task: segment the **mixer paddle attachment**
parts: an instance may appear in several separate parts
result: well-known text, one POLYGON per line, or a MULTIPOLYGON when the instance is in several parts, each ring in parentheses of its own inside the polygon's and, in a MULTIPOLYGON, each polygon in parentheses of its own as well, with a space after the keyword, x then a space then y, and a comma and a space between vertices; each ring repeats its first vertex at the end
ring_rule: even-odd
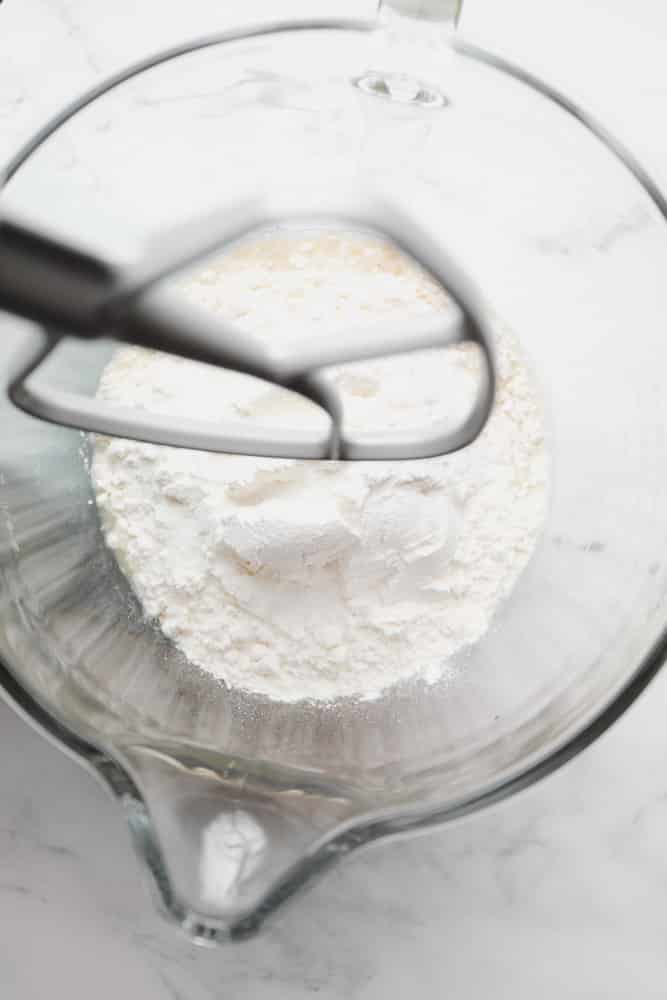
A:
POLYGON ((300 191, 297 198, 286 196, 249 198, 160 236, 160 253, 128 271, 23 219, 0 217, 0 308, 39 325, 24 352, 17 358, 6 389, 14 404, 37 418, 87 431, 165 445, 216 452, 294 459, 391 460, 419 459, 450 453, 471 443, 481 432, 492 408, 495 381, 492 337, 478 292, 430 228, 392 202, 372 196, 356 194, 325 198, 300 191), (452 304, 445 314, 350 331, 328 340, 314 338, 286 345, 265 343, 234 325, 193 305, 164 283, 166 278, 244 238, 283 224, 355 228, 392 242, 434 278, 448 292, 452 304), (309 398, 329 415, 325 429, 303 427, 271 429, 234 421, 216 423, 168 416, 125 407, 50 386, 39 375, 38 368, 64 335, 88 340, 108 336, 127 343, 163 351, 261 378, 309 398), (467 342, 476 343, 482 357, 475 398, 465 418, 454 426, 441 421, 417 428, 372 432, 346 431, 340 399, 325 370, 333 365, 467 342))

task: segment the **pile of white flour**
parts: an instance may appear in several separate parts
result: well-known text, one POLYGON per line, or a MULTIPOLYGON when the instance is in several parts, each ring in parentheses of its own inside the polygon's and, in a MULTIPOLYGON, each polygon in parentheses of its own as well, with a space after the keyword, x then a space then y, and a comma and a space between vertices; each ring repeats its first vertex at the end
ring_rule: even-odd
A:
MULTIPOLYGON (((93 466, 97 502, 107 540, 145 611, 194 664, 230 685, 281 700, 375 697, 393 683, 415 676, 435 681, 456 653, 480 638, 530 558, 545 517, 547 473, 542 411, 536 387, 513 336, 498 329, 499 383, 494 411, 481 437, 465 450, 444 458, 396 463, 325 463, 216 455, 103 438, 96 439, 93 466)), ((439 287, 393 248, 360 236, 269 235, 238 249, 186 282, 185 293, 249 330, 270 337, 330 336, 347 327, 444 310, 448 301, 439 287)), ((209 420, 318 421, 323 414, 306 400, 257 380, 159 353, 124 347, 113 358, 102 376, 98 395, 124 404, 209 420)), ((474 349, 465 346, 346 366, 334 372, 349 425, 365 428, 418 425, 445 414, 463 413, 472 396, 479 361, 474 349)))

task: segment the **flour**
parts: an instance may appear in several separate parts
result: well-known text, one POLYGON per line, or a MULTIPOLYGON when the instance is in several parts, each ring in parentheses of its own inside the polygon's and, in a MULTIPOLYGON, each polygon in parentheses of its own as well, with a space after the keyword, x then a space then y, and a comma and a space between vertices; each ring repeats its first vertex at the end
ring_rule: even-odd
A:
POLYGON ((244 882, 249 881, 263 863, 267 848, 267 836, 252 815, 238 808, 220 814, 203 829, 200 861, 200 881, 202 898, 206 903, 218 906, 228 906, 234 903, 244 882))
MULTIPOLYGON (((455 654, 480 639, 530 558, 545 517, 547 474, 542 412, 536 387, 514 336, 498 329, 499 381, 494 411, 481 437, 465 450, 443 458, 395 463, 327 463, 217 455, 103 438, 96 439, 93 466, 98 508, 106 537, 145 611, 191 662, 229 685, 285 701, 377 696, 392 684, 415 676, 433 682, 448 669, 455 654)), ((393 248, 364 236, 267 235, 186 280, 184 293, 244 328, 268 337, 334 336, 339 329, 447 310, 447 297, 430 278, 393 248)), ((317 407, 302 398, 252 378, 139 348, 122 348, 104 371, 98 395, 124 404, 206 420, 237 419, 291 425, 325 419, 317 407)), ((474 348, 467 345, 334 368, 348 426, 368 429, 422 425, 434 419, 462 416, 474 393, 479 360, 474 348)))

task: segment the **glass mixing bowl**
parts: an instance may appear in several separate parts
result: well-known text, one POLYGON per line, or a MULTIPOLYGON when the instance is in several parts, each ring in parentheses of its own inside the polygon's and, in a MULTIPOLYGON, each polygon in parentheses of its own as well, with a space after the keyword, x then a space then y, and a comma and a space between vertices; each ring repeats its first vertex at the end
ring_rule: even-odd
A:
MULTIPOLYGON (((117 795, 165 910, 196 940, 220 941, 248 934, 313 877, 357 846, 443 823, 515 791, 575 753, 615 718, 661 665, 665 644, 667 462, 663 261, 667 256, 667 229, 658 195, 563 102, 470 49, 441 48, 423 60, 428 84, 445 99, 422 103, 369 93, 358 81, 392 55, 368 24, 323 24, 220 36, 122 82, 64 120, 49 141, 32 143, 13 164, 2 202, 129 261, 169 226, 211 209, 239 188, 269 189, 283 179, 365 184, 430 199, 438 225, 496 313, 517 333, 531 359, 548 408, 551 492, 545 532, 530 564, 484 638, 466 653, 455 676, 431 686, 415 681, 392 688, 379 701, 281 704, 209 683, 146 620, 100 533, 81 433, 34 420, 3 402, 0 448, 0 647, 3 688, 15 707, 94 769, 117 795)), ((47 364, 53 383, 92 393, 113 345, 64 340, 47 364)), ((27 323, 2 314, 2 371, 36 331, 27 323)))

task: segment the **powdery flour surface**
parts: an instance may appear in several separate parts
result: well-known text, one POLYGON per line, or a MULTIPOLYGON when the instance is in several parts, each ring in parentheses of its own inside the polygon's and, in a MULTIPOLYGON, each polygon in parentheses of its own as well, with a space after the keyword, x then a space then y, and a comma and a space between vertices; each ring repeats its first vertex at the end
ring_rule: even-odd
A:
MULTIPOLYGON (((448 669, 455 654, 484 635, 499 604, 510 591, 531 556, 546 514, 547 472, 542 409, 535 384, 512 334, 498 329, 499 382, 494 411, 481 437, 468 448, 444 458, 398 463, 317 463, 210 454, 97 437, 92 470, 105 537, 145 610, 191 662, 227 684, 281 700, 375 697, 390 685, 416 675, 432 682, 448 669)), ((193 300, 266 337, 331 336, 343 328, 445 310, 448 302, 441 289, 393 248, 359 236, 266 235, 186 280, 183 291, 193 300)), ((98 395, 124 404, 204 419, 294 422, 323 420, 320 411, 306 400, 257 380, 144 349, 119 349, 103 373, 98 395)), ((463 413, 472 396, 478 362, 474 347, 465 346, 346 366, 333 370, 350 426, 363 428, 420 425, 435 417, 463 413)))

